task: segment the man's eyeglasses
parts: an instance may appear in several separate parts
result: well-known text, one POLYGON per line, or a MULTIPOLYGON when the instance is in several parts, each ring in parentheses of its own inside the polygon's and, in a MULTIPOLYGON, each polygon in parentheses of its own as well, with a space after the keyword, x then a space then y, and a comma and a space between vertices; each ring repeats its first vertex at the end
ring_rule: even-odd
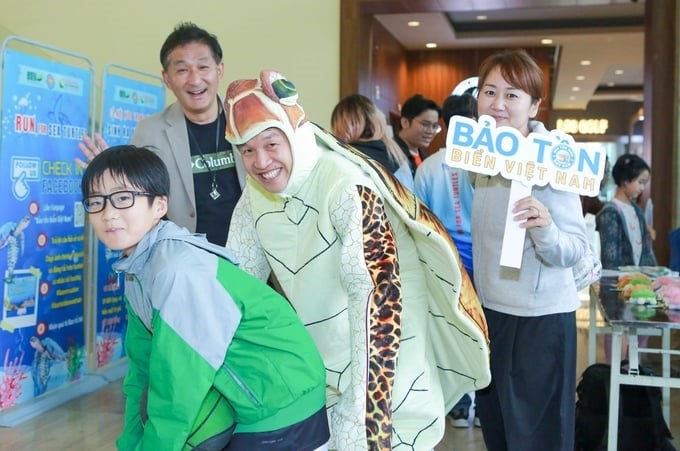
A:
POLYGON ((147 192, 127 191, 119 191, 106 195, 94 195, 88 197, 82 201, 84 208, 87 213, 97 213, 105 210, 107 199, 115 209, 125 209, 130 208, 134 205, 136 196, 155 196, 152 194, 147 192))
POLYGON ((441 127, 438 123, 432 123, 428 121, 417 121, 420 126, 424 129, 433 131, 436 134, 440 132, 442 128, 441 127))

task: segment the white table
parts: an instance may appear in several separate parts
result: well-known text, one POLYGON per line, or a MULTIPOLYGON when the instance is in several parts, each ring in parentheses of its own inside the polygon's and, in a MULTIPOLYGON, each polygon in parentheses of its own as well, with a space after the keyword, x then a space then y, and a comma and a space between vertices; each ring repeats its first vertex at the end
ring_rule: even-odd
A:
POLYGON ((680 388, 680 378, 671 377, 670 364, 671 355, 680 355, 680 351, 670 350, 670 334, 672 329, 680 329, 680 312, 658 309, 640 308, 618 299, 619 292, 614 290, 617 278, 613 277, 603 277, 599 283, 591 286, 590 295, 589 362, 595 363, 595 339, 598 333, 612 333, 611 367, 608 433, 608 450, 617 450, 617 440, 620 385, 654 386, 662 388, 663 412, 666 421, 670 426, 670 388, 680 388), (639 362, 638 353, 657 354, 662 355, 662 374, 658 376, 645 376, 639 374, 639 362), (662 348, 638 348, 638 335, 661 335, 662 348), (628 336, 629 371, 623 375, 617 370, 620 369, 623 334, 628 336), (598 327, 596 323, 596 308, 601 312, 607 324, 607 327, 598 327))

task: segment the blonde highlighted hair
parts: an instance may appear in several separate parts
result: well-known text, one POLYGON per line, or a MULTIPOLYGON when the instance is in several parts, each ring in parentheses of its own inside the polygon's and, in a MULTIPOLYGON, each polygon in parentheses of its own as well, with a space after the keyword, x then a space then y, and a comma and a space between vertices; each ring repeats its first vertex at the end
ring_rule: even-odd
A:
POLYGON ((368 97, 359 94, 353 94, 343 98, 334 108, 331 117, 331 127, 334 134, 340 139, 347 143, 353 143, 380 140, 385 143, 389 159, 399 165, 406 163, 406 157, 396 142, 387 135, 387 125, 385 116, 368 97))

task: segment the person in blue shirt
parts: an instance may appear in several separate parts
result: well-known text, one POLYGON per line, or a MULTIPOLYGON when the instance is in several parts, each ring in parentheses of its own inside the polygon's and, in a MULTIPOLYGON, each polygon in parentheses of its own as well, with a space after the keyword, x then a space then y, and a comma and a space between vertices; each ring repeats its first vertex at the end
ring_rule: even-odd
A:
MULTIPOLYGON (((457 248, 464 266, 471 278, 473 277, 472 244, 470 222, 473 194, 473 188, 465 170, 448 166, 445 161, 446 148, 442 148, 427 159, 417 169, 415 179, 415 193, 442 222, 453 240, 457 248)), ((470 94, 450 95, 445 101, 442 110, 442 116, 447 126, 452 116, 458 115, 476 119, 476 99, 470 94)))

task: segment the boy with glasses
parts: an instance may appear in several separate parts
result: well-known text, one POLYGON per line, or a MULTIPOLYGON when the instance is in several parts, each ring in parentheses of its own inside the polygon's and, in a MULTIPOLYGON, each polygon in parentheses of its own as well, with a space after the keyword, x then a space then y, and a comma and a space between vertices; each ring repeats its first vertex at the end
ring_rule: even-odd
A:
POLYGON ((400 121, 401 129, 395 139, 407 157, 412 174, 415 176, 416 169, 428 155, 426 150, 434 138, 441 130, 439 123, 439 119, 441 114, 441 108, 432 100, 426 98, 420 94, 416 94, 405 101, 401 109, 401 117, 400 121))
POLYGON ((124 426, 117 444, 119 449, 274 450, 294 449, 309 450, 326 449, 329 433, 325 404, 325 368, 311 337, 288 302, 263 283, 239 269, 227 250, 164 219, 167 212, 170 181, 167 169, 160 157, 150 150, 133 146, 117 146, 99 154, 88 165, 81 183, 84 208, 98 238, 109 248, 122 251, 123 257, 114 264, 114 271, 126 273, 125 296, 128 314, 128 325, 125 340, 129 369, 123 385, 126 401, 124 426))

